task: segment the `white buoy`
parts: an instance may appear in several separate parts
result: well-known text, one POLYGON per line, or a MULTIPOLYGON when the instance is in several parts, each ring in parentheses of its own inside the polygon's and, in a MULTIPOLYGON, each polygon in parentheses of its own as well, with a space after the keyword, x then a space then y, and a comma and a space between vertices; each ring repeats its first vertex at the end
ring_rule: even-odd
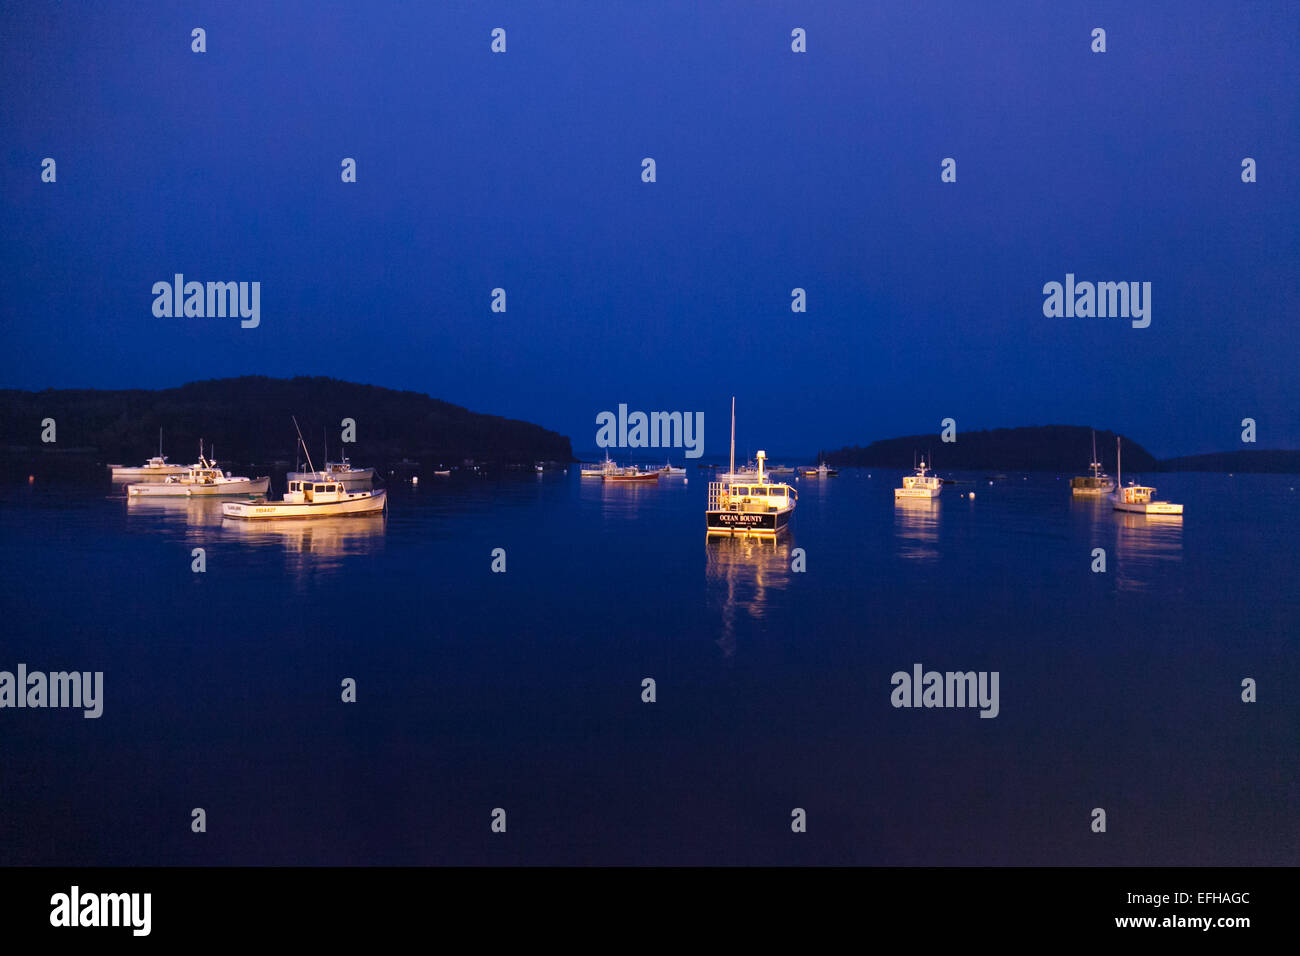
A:
POLYGON ((412 485, 418 485, 418 476, 412 476, 411 481, 412 485))

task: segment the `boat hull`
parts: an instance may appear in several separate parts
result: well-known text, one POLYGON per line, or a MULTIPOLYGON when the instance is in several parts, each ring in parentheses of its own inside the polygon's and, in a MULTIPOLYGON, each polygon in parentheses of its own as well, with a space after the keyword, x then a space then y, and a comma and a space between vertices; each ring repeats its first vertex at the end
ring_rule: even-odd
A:
POLYGON ((129 496, 156 497, 205 497, 244 496, 266 494, 269 489, 269 476, 252 479, 246 479, 210 484, 188 484, 175 482, 129 485, 127 491, 129 496))
POLYGON ((938 498, 940 494, 940 488, 895 488, 894 493, 895 499, 931 499, 938 498))
POLYGON ((1183 515, 1183 505, 1174 503, 1155 501, 1157 502, 1133 503, 1113 503, 1114 510, 1132 513, 1155 515, 1183 515))
POLYGON ((660 476, 658 472, 649 473, 634 475, 607 475, 603 476, 605 481, 611 482, 632 483, 657 482, 660 476))
POLYGON ((707 535, 727 535, 773 537, 788 530, 793 513, 792 509, 775 512, 749 512, 724 510, 706 511, 707 535))
POLYGON ((273 520, 301 520, 315 518, 345 517, 376 514, 386 508, 386 492, 381 490, 371 493, 366 493, 340 500, 315 503, 253 502, 228 502, 222 504, 222 515, 226 518, 260 521, 273 520))

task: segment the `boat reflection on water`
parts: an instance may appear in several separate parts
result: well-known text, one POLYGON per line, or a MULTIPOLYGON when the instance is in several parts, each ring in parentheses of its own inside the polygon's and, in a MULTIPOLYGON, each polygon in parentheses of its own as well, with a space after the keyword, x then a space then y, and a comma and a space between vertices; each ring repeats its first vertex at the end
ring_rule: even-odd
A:
POLYGON ((386 528, 386 519, 383 513, 344 517, 258 522, 225 519, 221 527, 244 543, 255 545, 277 545, 290 552, 337 558, 374 552, 382 546, 386 528))
POLYGON ((894 499, 895 535, 898 541, 900 557, 911 560, 928 561, 936 560, 939 555, 938 547, 939 525, 942 506, 937 498, 920 497, 912 498, 899 497, 894 499))
POLYGON ((1183 520, 1182 515, 1138 514, 1113 511, 1116 523, 1116 536, 1114 570, 1118 587, 1123 590, 1147 590, 1155 584, 1155 572, 1164 567, 1182 562, 1183 520))
POLYGON ((209 528, 220 527, 222 523, 222 499, 215 497, 153 497, 131 496, 126 498, 127 512, 130 517, 151 517, 162 520, 165 526, 185 526, 189 528, 209 528))
POLYGON ((775 539, 754 537, 706 536, 706 577, 709 609, 721 612, 722 631, 717 643, 727 658, 733 657, 736 649, 736 626, 742 610, 751 620, 762 620, 768 608, 770 590, 784 590, 790 583, 792 552, 791 536, 787 534, 775 539))

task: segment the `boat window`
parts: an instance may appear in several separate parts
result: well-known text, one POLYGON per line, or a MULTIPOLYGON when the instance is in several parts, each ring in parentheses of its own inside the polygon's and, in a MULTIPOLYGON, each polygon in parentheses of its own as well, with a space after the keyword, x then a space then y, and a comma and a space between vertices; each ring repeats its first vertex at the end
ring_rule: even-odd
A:
POLYGON ((774 487, 769 490, 770 494, 774 496, 785 497, 785 489, 778 487, 774 487))
POLYGON ((336 492, 336 485, 331 484, 326 487, 326 492, 336 492))
POLYGON ((321 484, 316 484, 313 489, 315 492, 322 493, 326 490, 325 485, 321 484))
POLYGON ((738 495, 745 495, 749 494, 749 489, 746 485, 733 489, 732 493, 738 495))

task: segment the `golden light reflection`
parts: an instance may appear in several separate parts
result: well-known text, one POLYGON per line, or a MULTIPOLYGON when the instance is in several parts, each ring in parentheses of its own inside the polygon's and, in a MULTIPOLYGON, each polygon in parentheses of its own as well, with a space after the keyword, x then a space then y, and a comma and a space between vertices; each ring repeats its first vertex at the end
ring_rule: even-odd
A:
POLYGON ((770 590, 784 590, 790 583, 792 552, 791 535, 785 534, 776 539, 753 537, 706 537, 706 577, 709 607, 721 613, 722 632, 718 642, 726 658, 733 657, 736 649, 736 624, 742 611, 752 620, 762 620, 768 608, 770 590))
POLYGON ((908 560, 928 561, 937 560, 939 555, 938 542, 940 519, 942 506, 938 499, 918 498, 895 498, 894 503, 894 527, 900 556, 908 560))

